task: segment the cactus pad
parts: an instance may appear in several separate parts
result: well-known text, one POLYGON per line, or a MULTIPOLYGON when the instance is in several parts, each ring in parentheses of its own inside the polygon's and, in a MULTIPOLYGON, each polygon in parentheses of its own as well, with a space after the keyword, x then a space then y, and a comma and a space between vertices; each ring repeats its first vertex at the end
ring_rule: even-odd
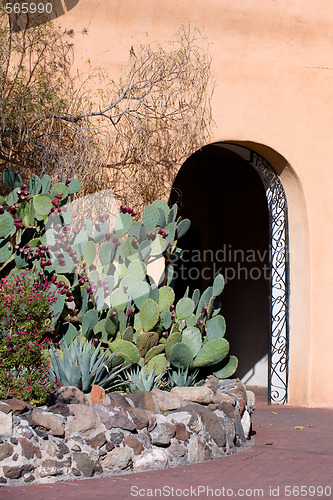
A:
POLYGON ((157 303, 150 299, 146 299, 141 305, 140 314, 140 318, 142 326, 145 331, 149 331, 155 326, 159 319, 159 309, 157 303))
POLYGON ((176 343, 173 347, 171 352, 170 359, 170 363, 174 366, 181 369, 185 369, 191 367, 193 364, 193 357, 191 352, 187 345, 180 343, 176 343))
POLYGON ((229 351, 229 343, 223 338, 221 339, 214 339, 209 341, 204 344, 198 353, 196 357, 194 362, 194 366, 199 368, 200 367, 208 366, 216 364, 220 362, 228 355, 229 351))
POLYGON ((192 315, 193 312, 195 307, 193 300, 188 298, 183 298, 178 301, 178 302, 176 306, 176 314, 177 318, 181 320, 186 318, 192 315))

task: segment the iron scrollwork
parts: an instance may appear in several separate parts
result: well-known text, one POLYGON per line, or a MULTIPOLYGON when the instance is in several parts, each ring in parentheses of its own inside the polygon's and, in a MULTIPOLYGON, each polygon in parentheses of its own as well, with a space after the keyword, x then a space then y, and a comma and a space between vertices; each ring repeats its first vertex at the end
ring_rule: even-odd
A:
POLYGON ((270 266, 271 288, 270 314, 271 322, 271 337, 269 357, 269 403, 285 404, 288 399, 288 365, 289 343, 289 262, 288 239, 288 223, 287 204, 285 192, 279 177, 267 161, 259 155, 252 151, 250 163, 259 175, 265 187, 270 219, 270 266))

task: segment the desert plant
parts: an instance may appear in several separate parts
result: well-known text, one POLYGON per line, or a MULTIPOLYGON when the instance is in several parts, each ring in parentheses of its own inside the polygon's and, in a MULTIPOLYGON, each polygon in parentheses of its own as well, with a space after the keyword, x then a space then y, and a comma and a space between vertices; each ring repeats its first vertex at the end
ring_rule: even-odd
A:
POLYGON ((52 343, 50 339, 52 334, 51 311, 52 301, 57 300, 49 291, 46 284, 40 288, 39 282, 34 280, 32 276, 23 274, 19 276, 14 276, 0 280, 0 398, 18 397, 34 404, 41 404, 46 401, 48 395, 55 384, 49 384, 48 375, 49 360, 45 353, 52 343))
POLYGON ((182 387, 190 387, 196 385, 201 385, 200 382, 196 384, 196 379, 199 373, 199 369, 195 370, 194 372, 190 374, 187 367, 186 369, 168 370, 168 380, 171 387, 177 386, 182 387))
POLYGON ((111 390, 124 384, 123 380, 118 375, 124 370, 124 366, 113 368, 111 366, 112 359, 116 354, 116 352, 112 353, 106 350, 101 350, 101 342, 95 347, 92 341, 88 342, 84 337, 77 337, 68 345, 63 341, 58 348, 52 346, 49 351, 51 363, 49 370, 49 377, 52 382, 60 382, 65 385, 76 386, 85 393, 91 392, 92 386, 97 384, 107 390, 111 390))
POLYGON ((125 372, 125 379, 131 392, 150 391, 154 389, 159 387, 163 374, 156 375, 154 370, 148 371, 148 369, 144 367, 142 368, 137 366, 130 369, 125 372))

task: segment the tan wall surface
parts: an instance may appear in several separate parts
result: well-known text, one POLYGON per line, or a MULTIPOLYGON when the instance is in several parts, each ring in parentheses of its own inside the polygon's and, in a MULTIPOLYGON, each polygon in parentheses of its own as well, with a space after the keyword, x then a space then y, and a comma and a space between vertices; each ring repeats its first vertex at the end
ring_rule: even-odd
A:
POLYGON ((291 304, 290 403, 314 406, 333 406, 333 336, 329 312, 333 302, 333 273, 331 259, 333 252, 333 186, 331 173, 333 153, 333 2, 329 0, 239 0, 235 2, 226 0, 80 0, 76 6, 57 21, 62 25, 75 31, 75 63, 82 69, 88 70, 88 57, 92 65, 108 68, 111 76, 116 77, 121 63, 126 61, 131 45, 153 41, 162 42, 171 38, 181 24, 200 28, 207 38, 216 86, 213 98, 213 115, 216 123, 212 141, 233 141, 244 144, 248 143, 266 158, 281 175, 287 194, 290 220, 291 274, 291 304), (89 34, 81 34, 85 27, 89 34))

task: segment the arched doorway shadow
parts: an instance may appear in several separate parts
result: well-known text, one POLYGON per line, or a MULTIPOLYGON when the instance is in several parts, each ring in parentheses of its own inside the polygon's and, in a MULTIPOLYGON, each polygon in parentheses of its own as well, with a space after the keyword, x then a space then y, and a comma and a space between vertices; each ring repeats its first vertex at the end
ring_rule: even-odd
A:
POLYGON ((177 262, 176 271, 175 290, 178 297, 183 294, 187 285, 202 290, 211 284, 215 275, 220 272, 225 276, 226 286, 221 297, 222 310, 227 322, 226 337, 230 343, 230 351, 238 357, 240 363, 235 375, 249 384, 268 387, 268 402, 287 402, 288 315, 287 306, 288 289, 286 207, 286 201, 282 185, 271 166, 261 157, 247 148, 230 144, 218 143, 206 146, 189 158, 181 168, 174 183, 171 199, 180 205, 180 214, 192 220, 192 226, 187 236, 180 241, 180 247, 184 249, 183 257, 177 262))

